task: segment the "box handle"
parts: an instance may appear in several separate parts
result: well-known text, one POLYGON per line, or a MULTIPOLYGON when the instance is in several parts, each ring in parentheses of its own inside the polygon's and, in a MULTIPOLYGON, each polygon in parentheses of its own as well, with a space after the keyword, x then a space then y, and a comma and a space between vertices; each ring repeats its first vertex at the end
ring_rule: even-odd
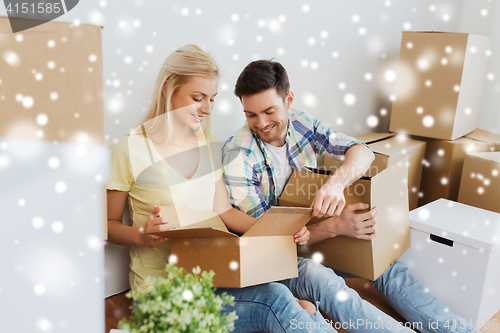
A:
POLYGON ((431 240, 448 246, 453 247, 454 241, 432 234, 430 234, 430 238, 431 240))

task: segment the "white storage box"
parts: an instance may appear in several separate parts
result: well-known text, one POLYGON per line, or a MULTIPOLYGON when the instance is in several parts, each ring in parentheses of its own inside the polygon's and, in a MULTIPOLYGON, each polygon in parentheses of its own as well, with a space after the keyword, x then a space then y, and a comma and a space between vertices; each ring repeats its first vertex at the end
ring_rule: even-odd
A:
POLYGON ((494 315, 500 308, 500 214, 444 199, 440 199, 435 201, 410 212, 411 240, 411 246, 399 260, 407 265, 413 275, 453 312, 479 328, 494 315))

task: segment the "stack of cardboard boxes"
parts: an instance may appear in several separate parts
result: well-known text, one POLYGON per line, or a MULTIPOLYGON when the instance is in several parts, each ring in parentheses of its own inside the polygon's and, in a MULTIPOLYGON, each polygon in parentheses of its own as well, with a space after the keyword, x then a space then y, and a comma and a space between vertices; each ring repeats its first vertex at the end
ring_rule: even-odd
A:
POLYGON ((484 131, 476 128, 490 44, 489 38, 459 33, 422 33, 408 32, 403 34, 396 86, 396 97, 392 110, 390 130, 408 135, 412 138, 425 141, 427 146, 424 157, 418 208, 410 213, 412 246, 401 258, 416 278, 442 301, 448 308, 474 326, 493 325, 487 321, 500 309, 499 291, 500 271, 498 267, 498 241, 500 237, 500 215, 489 210, 500 212, 500 198, 497 194, 500 190, 499 174, 500 152, 493 152, 499 149, 500 135, 484 131), (457 199, 467 205, 456 203, 457 199))
MULTIPOLYGON (((490 44, 490 38, 459 33, 403 32, 395 95, 391 118, 390 133, 371 133, 355 137, 367 144, 375 154, 375 159, 365 176, 344 191, 347 204, 362 202, 381 208, 377 237, 370 241, 342 237, 335 237, 302 249, 301 256, 318 258, 327 266, 373 280, 380 276, 409 246, 410 233, 412 246, 401 258, 419 280, 455 312, 479 327, 499 309, 497 286, 492 281, 500 281, 499 270, 492 267, 497 256, 497 244, 500 237, 500 215, 465 205, 452 205, 435 199, 445 198, 500 212, 500 197, 492 194, 500 191, 500 152, 492 152, 500 149, 500 135, 481 130, 476 127, 490 44), (458 276, 453 283, 444 288, 448 281, 458 276), (459 267, 464 262, 470 263, 471 267, 459 267), (430 205, 415 209, 432 201, 430 205)), ((309 206, 316 192, 329 176, 325 173, 336 171, 342 162, 324 156, 321 166, 328 171, 310 170, 315 173, 295 171, 280 198, 280 205, 295 206, 309 206)), ((314 219, 311 224, 325 219, 314 219)))
POLYGON ((405 134, 427 143, 423 167, 418 205, 422 206, 439 198, 445 198, 457 201, 463 164, 466 153, 487 152, 497 150, 500 143, 500 135, 481 130, 476 128, 485 77, 491 38, 462 33, 412 32, 403 33, 395 92, 396 98, 393 104, 390 127, 390 131, 405 134))

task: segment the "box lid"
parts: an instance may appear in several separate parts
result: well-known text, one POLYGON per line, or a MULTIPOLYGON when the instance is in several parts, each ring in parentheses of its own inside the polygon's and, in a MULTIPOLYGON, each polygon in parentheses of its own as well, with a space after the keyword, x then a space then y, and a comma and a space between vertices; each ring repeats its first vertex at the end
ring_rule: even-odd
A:
POLYGON ((473 155, 483 159, 491 161, 496 163, 500 163, 500 152, 481 152, 479 153, 470 153, 467 155, 473 155))
POLYGON ((395 133, 367 133, 357 136, 355 136, 356 139, 362 141, 367 144, 368 144, 383 140, 387 138, 391 137, 395 135, 395 133))
POLYGON ((442 237, 483 251, 490 252, 493 244, 498 243, 500 236, 500 214, 460 203, 441 198, 426 205, 410 211, 410 224, 411 228, 442 237))
POLYGON ((311 218, 312 208, 294 207, 283 207, 273 206, 259 219, 252 226, 242 237, 261 236, 276 236, 293 235, 299 231, 302 227, 306 225, 311 218))
POLYGON ((425 143, 424 141, 416 140, 410 138, 405 135, 397 135, 389 138, 385 140, 371 143, 369 145, 373 152, 384 155, 389 156, 395 155, 401 153, 406 154, 408 150, 414 147, 425 143))
MULTIPOLYGON (((161 206, 160 216, 168 217, 170 224, 174 224, 178 226, 176 229, 159 232, 147 233, 164 237, 175 238, 205 238, 228 237, 239 237, 228 230, 216 212, 161 206)), ((264 236, 272 236, 293 235, 306 225, 311 218, 312 209, 308 208, 284 207, 271 207, 262 217, 258 219, 246 233, 241 237, 264 236)))
POLYGON ((403 34, 420 34, 424 33, 439 34, 456 34, 471 35, 468 33, 460 33, 452 32, 434 31, 403 31, 403 34))
POLYGON ((480 129, 476 129, 476 130, 464 136, 467 138, 474 140, 488 143, 493 144, 499 144, 500 142, 500 135, 495 133, 490 132, 480 129))
POLYGON ((175 238, 204 238, 227 237, 239 237, 235 234, 229 232, 217 213, 209 211, 194 210, 183 208, 170 207, 166 206, 161 206, 160 216, 167 217, 169 220, 168 224, 173 224, 177 226, 176 229, 159 232, 147 233, 164 237, 175 238))

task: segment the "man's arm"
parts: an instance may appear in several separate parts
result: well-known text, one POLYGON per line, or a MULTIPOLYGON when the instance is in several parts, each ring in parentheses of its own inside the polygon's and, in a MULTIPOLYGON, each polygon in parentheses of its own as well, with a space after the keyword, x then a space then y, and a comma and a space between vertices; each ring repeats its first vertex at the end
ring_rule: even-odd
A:
POLYGON ((329 238, 331 238, 342 235, 359 239, 372 240, 376 235, 376 225, 379 220, 379 208, 375 207, 368 212, 357 214, 356 211, 362 210, 366 210, 370 205, 362 203, 358 203, 346 206, 338 217, 332 217, 318 223, 308 226, 310 233, 308 244, 313 244, 329 238))
MULTIPOLYGON (((266 201, 261 189, 258 177, 255 176, 253 168, 250 164, 246 155, 239 149, 227 149, 227 143, 223 150, 223 176, 228 193, 221 191, 220 184, 216 191, 216 197, 218 192, 220 197, 229 194, 229 200, 233 206, 237 206, 240 210, 233 208, 230 210, 226 210, 221 214, 221 218, 229 229, 243 234, 253 224, 256 219, 260 217, 271 207, 266 201)), ((306 245, 311 234, 305 226, 294 235, 294 241, 301 245, 306 245)), ((227 201, 227 196, 222 201, 227 201)))
POLYGON ((260 218, 270 207, 266 200, 265 196, 260 187, 260 179, 256 173, 253 166, 251 152, 249 156, 246 150, 230 143, 227 143, 223 148, 223 176, 230 202, 234 207, 238 207, 240 210, 253 217, 260 218))
POLYGON ((339 216, 344 208, 345 200, 343 192, 345 188, 349 186, 362 176, 363 176, 370 166, 374 159, 374 155, 369 148, 361 144, 354 144, 348 148, 344 156, 344 160, 338 169, 327 181, 320 189, 317 193, 311 205, 313 209, 312 217, 335 216, 339 216))

